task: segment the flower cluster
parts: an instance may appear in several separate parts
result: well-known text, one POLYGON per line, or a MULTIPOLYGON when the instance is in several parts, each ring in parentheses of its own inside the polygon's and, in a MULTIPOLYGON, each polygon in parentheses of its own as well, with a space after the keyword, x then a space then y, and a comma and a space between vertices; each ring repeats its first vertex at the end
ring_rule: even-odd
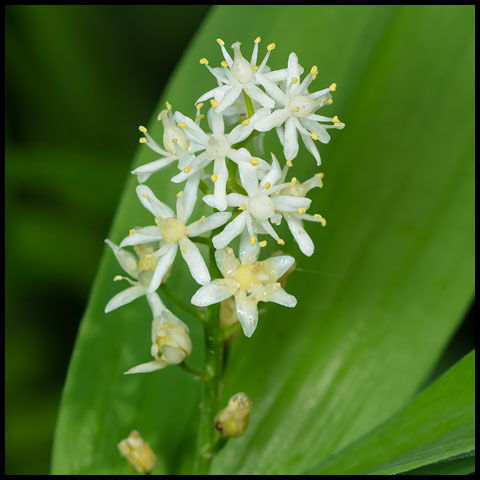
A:
POLYGON ((310 257, 314 251, 314 244, 304 227, 303 221, 327 223, 319 213, 308 214, 312 200, 305 195, 313 188, 322 186, 322 172, 302 182, 288 174, 300 151, 298 135, 317 166, 322 163, 316 142, 329 143, 329 129, 342 129, 345 125, 335 116, 331 118, 316 113, 320 108, 333 102, 332 94, 336 89, 336 83, 316 91, 308 91, 319 73, 315 65, 306 74, 295 53, 289 55, 286 68, 272 70, 267 64, 276 44, 270 43, 262 60, 258 63, 260 36, 254 40, 253 51, 249 61, 242 54, 240 41, 233 44, 233 59, 221 38, 217 40, 224 59, 218 67, 212 67, 205 57, 199 61, 217 81, 217 86, 199 97, 195 103, 196 111, 193 119, 173 109, 169 102, 157 118, 163 123, 163 138, 159 143, 150 136, 145 127, 140 126, 140 143, 145 144, 160 157, 133 170, 139 182, 136 190, 139 201, 153 216, 151 225, 133 228, 118 245, 106 240, 128 277, 117 276, 114 280, 126 279, 132 285, 108 301, 105 311, 109 312, 144 295, 152 311, 152 361, 134 367, 125 373, 148 372, 181 363, 192 351, 188 327, 165 307, 157 292, 162 283, 166 282, 179 249, 194 280, 201 286, 190 300, 194 306, 205 307, 233 297, 237 317, 247 338, 252 336, 258 324, 258 302, 272 302, 288 307, 295 307, 297 300, 284 290, 279 280, 294 265, 294 257, 279 254, 259 261, 261 251, 270 237, 279 245, 285 245, 276 228, 284 220, 303 254, 310 257), (171 166, 177 167, 171 181, 182 186, 176 197, 176 213, 144 184, 152 174, 171 166), (273 153, 265 156, 263 141, 265 133, 275 130, 283 149, 280 162, 273 153), (199 242, 214 250, 214 257, 222 278, 212 278, 213 264, 209 269, 198 247, 199 242), (210 211, 190 219, 198 203, 210 211), (201 112, 207 101, 210 106, 205 117, 201 112), (234 251, 238 236, 238 256, 234 251), (125 248, 133 247, 135 254, 125 248))

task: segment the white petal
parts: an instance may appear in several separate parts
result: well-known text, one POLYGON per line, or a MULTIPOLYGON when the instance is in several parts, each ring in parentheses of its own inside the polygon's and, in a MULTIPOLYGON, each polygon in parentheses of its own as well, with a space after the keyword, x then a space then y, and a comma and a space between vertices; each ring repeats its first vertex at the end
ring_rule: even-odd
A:
POLYGON ((188 237, 195 237, 204 233, 215 229, 223 225, 228 221, 232 214, 231 212, 218 212, 206 217, 203 221, 199 220, 187 226, 187 233, 188 237))
POLYGON ((207 115, 208 123, 210 128, 214 134, 218 134, 223 135, 224 133, 224 123, 223 116, 215 108, 210 108, 207 115))
MULTIPOLYGON (((242 88, 237 85, 231 85, 229 90, 225 94, 223 98, 219 103, 215 110, 220 114, 222 112, 227 108, 232 105, 242 92, 242 88)), ((212 127, 213 132, 216 133, 213 129, 212 127)))
POLYGON ((177 111, 174 115, 174 118, 177 123, 185 123, 186 125, 185 132, 190 138, 192 140, 199 144, 206 145, 209 138, 207 134, 192 120, 188 117, 177 111))
POLYGON ((122 240, 119 247, 132 246, 144 243, 149 243, 158 241, 162 239, 160 232, 157 226, 152 226, 148 227, 145 227, 141 229, 135 230, 135 233, 129 235, 122 240))
POLYGON ((305 128, 314 133, 318 135, 318 140, 322 143, 327 144, 331 138, 326 129, 323 125, 316 122, 317 121, 310 120, 306 118, 301 118, 300 121, 305 128))
POLYGON ((296 306, 297 302, 296 298, 292 295, 288 294, 283 288, 278 288, 267 297, 269 302, 273 302, 286 307, 292 308, 296 306))
POLYGON ((321 163, 320 155, 316 146, 311 136, 308 136, 302 133, 301 137, 307 149, 314 157, 318 167, 319 165, 320 167, 321 163))
POLYGON ((231 87, 230 85, 224 85, 217 87, 207 92, 198 98, 195 104, 197 104, 213 97, 213 98, 217 99, 219 97, 223 97, 225 94, 231 87))
POLYGON ((262 76, 267 79, 273 82, 278 82, 286 80, 288 75, 288 70, 289 69, 285 68, 284 69, 274 70, 276 71, 271 71, 266 73, 262 73, 262 76))
POLYGON ((220 302, 233 295, 238 288, 234 284, 234 282, 224 279, 216 279, 209 283, 209 284, 202 287, 194 294, 191 300, 192 304, 199 307, 211 305, 220 302))
POLYGON ((175 216, 172 210, 165 204, 159 200, 157 198, 151 190, 150 188, 145 185, 138 185, 136 188, 137 195, 143 206, 152 213, 155 217, 160 216, 164 218, 171 217, 175 216))
POLYGON ((218 210, 222 211, 226 210, 227 206, 226 195, 226 185, 228 177, 228 172, 225 161, 225 158, 215 159, 214 168, 214 174, 218 177, 214 185, 214 192, 215 206, 218 210))
POLYGON ((202 152, 199 156, 194 159, 190 165, 191 169, 190 172, 187 173, 183 170, 172 178, 171 181, 175 183, 179 183, 189 179, 198 173, 201 175, 203 174, 203 170, 212 160, 212 158, 208 156, 207 152, 202 152))
POLYGON ((267 219, 266 221, 262 221, 261 224, 264 230, 270 235, 278 242, 278 241, 280 238, 267 219))
POLYGON ((299 247, 303 254, 307 256, 311 256, 314 252, 314 244, 311 238, 308 234, 303 227, 303 222, 299 219, 295 218, 295 216, 286 214, 285 217, 289 228, 299 247))
POLYGON ((131 173, 136 175, 145 174, 151 174, 160 170, 168 166, 178 158, 175 156, 171 156, 151 162, 136 168, 131 173))
POLYGON ((266 108, 273 109, 275 105, 275 101, 266 94, 259 88, 253 85, 248 86, 244 87, 245 92, 251 97, 251 99, 256 101, 266 108))
POLYGON ((267 174, 263 178, 260 185, 263 189, 265 187, 265 183, 268 182, 271 186, 275 185, 282 175, 282 172, 276 156, 272 152, 272 162, 271 167, 267 174))
POLYGON ((264 87, 268 95, 274 100, 283 106, 286 104, 286 98, 284 92, 272 81, 267 78, 263 75, 259 75, 258 78, 258 83, 264 87))
POLYGON ((258 311, 257 307, 256 302, 247 298, 243 300, 238 300, 236 297, 236 307, 237 317, 242 326, 243 331, 246 337, 250 337, 252 336, 256 328, 258 321, 258 311))
POLYGON ((210 281, 210 274, 203 258, 198 248, 188 237, 184 236, 179 241, 181 253, 189 268, 193 278, 198 284, 204 285, 210 281))
POLYGON ((161 350, 162 352, 162 358, 169 364, 173 364, 173 365, 177 364, 182 363, 186 356, 186 353, 178 348, 168 345, 164 345, 161 350))
POLYGON ((212 238, 213 244, 216 249, 220 249, 228 246, 231 241, 235 238, 242 233, 245 228, 247 219, 249 216, 248 212, 246 210, 240 214, 232 221, 228 224, 222 232, 212 238))
POLYGON ((239 207, 247 203, 248 201, 248 196, 243 195, 238 193, 231 193, 227 195, 227 205, 230 207, 239 207))
POLYGON ((277 135, 282 146, 283 147, 284 147, 285 141, 285 132, 283 127, 276 127, 276 129, 277 135))
POLYGON ((291 90, 292 94, 297 85, 300 85, 300 68, 298 62, 298 56, 293 52, 289 55, 288 62, 288 67, 287 86, 291 84, 291 90), (292 78, 296 78, 297 82, 296 84, 292 84, 292 78))
POLYGON ((240 240, 239 253, 239 257, 242 264, 248 264, 256 262, 258 258, 260 252, 260 248, 258 240, 254 245, 251 245, 249 232, 244 231, 242 235, 240 240))
POLYGON ((115 295, 107 304, 105 308, 105 314, 127 304, 136 299, 146 294, 143 286, 138 285, 130 287, 115 295))
POLYGON ((154 318, 159 316, 166 308, 159 296, 156 292, 146 293, 146 297, 154 318))
POLYGON ((264 142, 265 132, 261 132, 258 136, 254 137, 253 142, 254 140, 254 150, 258 152, 261 155, 265 154, 264 149, 264 142))
POLYGON ((215 251, 215 257, 216 263, 220 271, 224 277, 229 278, 234 277, 238 268, 240 265, 240 261, 236 258, 231 250, 227 251, 224 247, 224 249, 219 249, 215 251))
POLYGON ((159 259, 157 263, 153 277, 148 289, 148 293, 153 292, 158 289, 166 273, 173 263, 177 252, 178 244, 172 243, 163 255, 159 259))
POLYGON ((255 197, 258 193, 258 180, 257 169, 252 165, 248 163, 240 163, 238 165, 241 182, 243 187, 248 193, 249 197, 255 197))
POLYGON ((293 264, 296 260, 292 257, 287 255, 280 256, 276 256, 268 258, 265 262, 272 269, 272 273, 275 275, 275 279, 279 278, 285 274, 293 264))
POLYGON ((234 145, 242 141, 248 137, 252 133, 254 129, 251 121, 248 126, 241 124, 234 127, 230 133, 226 135, 227 141, 231 144, 229 145, 234 145))
POLYGON ((209 194, 202 196, 202 199, 206 204, 207 205, 213 208, 217 208, 215 206, 215 199, 214 195, 210 194, 209 194))
POLYGON ((134 278, 137 278, 138 274, 138 261, 136 256, 130 252, 124 250, 112 242, 108 239, 105 239, 105 243, 110 246, 117 260, 124 271, 134 278))
POLYGON ((312 200, 308 198, 303 197, 299 197, 279 195, 272 197, 275 207, 275 211, 293 212, 297 212, 299 208, 304 208, 308 209, 311 204, 312 200))
POLYGON ((158 360, 152 361, 145 363, 139 365, 132 368, 125 372, 125 374, 145 373, 152 372, 157 370, 162 369, 169 365, 165 360, 160 359, 158 360))
POLYGON ((275 111, 269 115, 257 121, 255 125, 256 130, 264 132, 269 131, 273 128, 281 126, 285 121, 291 117, 292 113, 289 108, 282 108, 275 111))
POLYGON ((286 121, 285 126, 285 139, 284 152, 286 160, 293 160, 296 156, 298 152, 299 147, 298 143, 296 122, 293 116, 286 121))
POLYGON ((190 177, 187 181, 181 197, 179 198, 181 202, 183 211, 181 217, 179 214, 178 219, 185 223, 186 223, 191 215, 196 203, 197 199, 198 191, 198 187, 200 179, 200 171, 198 173, 190 177))

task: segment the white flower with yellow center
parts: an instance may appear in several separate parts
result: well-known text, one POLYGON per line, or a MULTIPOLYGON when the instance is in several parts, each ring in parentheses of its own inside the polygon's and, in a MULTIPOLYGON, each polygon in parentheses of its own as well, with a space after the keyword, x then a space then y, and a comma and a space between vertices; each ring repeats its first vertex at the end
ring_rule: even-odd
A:
MULTIPOLYGON (((284 242, 275 231, 270 222, 279 225, 281 221, 281 212, 296 212, 300 209, 308 209, 311 203, 311 199, 298 197, 288 194, 278 194, 278 192, 288 187, 290 183, 282 183, 277 185, 278 180, 282 180, 282 172, 276 158, 272 153, 272 165, 267 174, 259 181, 255 167, 245 164, 238 166, 242 185, 248 195, 233 193, 227 195, 227 202, 228 206, 236 207, 242 211, 237 217, 226 226, 222 232, 218 234, 212 239, 214 247, 218 249, 226 246, 246 229, 249 233, 251 242, 255 244, 257 233, 266 233, 272 236, 282 246, 284 242)), ((209 206, 214 203, 213 195, 205 195, 203 199, 209 206)))
POLYGON ((162 111, 157 118, 162 121, 164 133, 163 134, 163 148, 151 137, 144 126, 139 126, 139 130, 144 136, 140 138, 140 143, 146 144, 152 150, 162 156, 162 158, 136 168, 131 173, 137 175, 139 183, 143 183, 154 173, 166 168, 174 162, 178 160, 178 168, 182 170, 191 163, 194 157, 193 153, 198 150, 198 146, 187 140, 185 133, 174 121, 171 109, 171 105, 167 101, 167 109, 162 111))
POLYGON ((240 49, 241 43, 237 42, 232 45, 234 53, 233 60, 225 47, 223 40, 217 38, 217 42, 220 46, 225 60, 221 63, 223 68, 211 68, 208 63, 208 59, 202 58, 199 62, 205 65, 218 81, 220 85, 201 96, 196 103, 200 102, 213 98, 216 104, 216 111, 220 113, 230 106, 236 101, 243 91, 253 100, 257 101, 262 106, 268 108, 273 108, 275 104, 274 100, 257 86, 259 83, 261 86, 264 79, 269 82, 276 82, 286 79, 287 73, 285 69, 271 72, 265 67, 271 52, 275 47, 274 43, 267 45, 267 53, 259 66, 256 65, 258 54, 258 45, 261 40, 258 36, 254 42, 254 47, 250 63, 243 56, 240 49))
POLYGON ((281 142, 284 148, 285 159, 291 160, 296 157, 299 148, 297 136, 299 132, 306 147, 315 158, 319 166, 321 162, 320 155, 313 141, 317 140, 323 143, 328 143, 330 139, 327 129, 343 129, 345 124, 339 121, 337 115, 332 118, 314 114, 316 110, 325 105, 332 103, 331 92, 336 91, 336 83, 322 90, 312 93, 308 93, 308 87, 318 74, 318 70, 315 65, 301 83, 300 81, 301 69, 298 63, 297 55, 292 52, 289 57, 285 92, 273 82, 263 82, 264 87, 271 97, 275 99, 278 109, 256 122, 255 129, 264 132, 276 128, 281 142), (321 122, 333 122, 330 126, 321 122), (285 124, 285 128, 278 128, 285 124))
POLYGON ((247 138, 253 131, 256 121, 268 113, 267 109, 262 109, 257 112, 247 121, 233 128, 231 132, 226 135, 223 116, 211 108, 208 113, 208 121, 212 134, 207 134, 192 120, 179 112, 175 113, 174 118, 185 132, 188 139, 199 145, 204 149, 185 170, 172 178, 172 182, 181 182, 199 173, 201 174, 206 166, 214 162, 213 174, 211 178, 214 183, 215 208, 222 211, 227 208, 226 195, 226 185, 228 177, 228 170, 226 164, 227 158, 238 164, 256 164, 259 169, 269 169, 268 163, 260 159, 252 157, 246 149, 236 149, 231 147, 247 138))
POLYGON ((235 257, 231 248, 220 249, 215 251, 216 263, 224 278, 214 280, 197 291, 191 299, 192 304, 201 307, 217 303, 234 296, 237 316, 245 335, 250 338, 254 332, 258 322, 258 311, 257 306, 258 302, 272 302, 289 307, 295 307, 297 302, 295 297, 287 293, 277 281, 294 263, 294 258, 289 256, 278 256, 269 258, 263 261, 257 261, 260 249, 257 243, 251 246, 249 236, 244 234, 241 239, 239 260, 235 257))
POLYGON ((150 284, 156 266, 157 258, 151 256, 155 249, 153 245, 149 245, 137 244, 135 247, 138 257, 116 245, 108 239, 104 240, 109 245, 123 270, 136 280, 118 275, 114 279, 114 281, 125 280, 129 282, 132 286, 114 296, 108 303, 105 308, 105 313, 112 311, 140 297, 145 295, 152 312, 153 316, 159 315, 164 306, 159 297, 155 292, 148 292, 148 288, 150 284))
POLYGON ((136 366, 128 370, 125 374, 146 373, 162 369, 168 366, 182 363, 187 356, 191 354, 192 348, 192 343, 189 334, 189 330, 188 326, 172 313, 168 309, 164 308, 159 315, 154 318, 152 324, 152 339, 151 354, 154 358, 154 360, 136 366))
POLYGON ((231 212, 218 212, 190 224, 186 224, 196 203, 199 180, 199 176, 197 175, 188 181, 184 191, 177 194, 177 215, 165 204, 159 200, 146 185, 138 185, 136 190, 138 197, 145 208, 154 215, 156 225, 132 230, 129 235, 120 243, 121 247, 160 241, 160 248, 151 255, 158 259, 148 291, 153 292, 158 288, 162 280, 174 261, 179 247, 182 255, 187 264, 194 279, 200 284, 207 284, 210 280, 210 275, 204 260, 197 247, 189 238, 198 236, 210 231, 226 223, 231 216, 231 212))

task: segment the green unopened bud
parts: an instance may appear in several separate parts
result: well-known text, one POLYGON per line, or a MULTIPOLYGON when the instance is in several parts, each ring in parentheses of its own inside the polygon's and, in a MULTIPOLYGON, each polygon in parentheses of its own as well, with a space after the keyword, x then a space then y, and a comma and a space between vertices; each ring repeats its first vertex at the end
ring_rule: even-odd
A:
POLYGON ((236 438, 240 437, 247 427, 249 422, 249 418, 252 406, 252 402, 245 393, 239 392, 230 398, 227 407, 218 412, 215 418, 215 426, 216 428, 224 438, 236 438))
POLYGON ((144 441, 137 431, 133 430, 127 438, 123 440, 118 444, 118 448, 121 454, 124 456, 137 472, 142 473, 149 473, 155 467, 155 456, 148 443, 144 441))

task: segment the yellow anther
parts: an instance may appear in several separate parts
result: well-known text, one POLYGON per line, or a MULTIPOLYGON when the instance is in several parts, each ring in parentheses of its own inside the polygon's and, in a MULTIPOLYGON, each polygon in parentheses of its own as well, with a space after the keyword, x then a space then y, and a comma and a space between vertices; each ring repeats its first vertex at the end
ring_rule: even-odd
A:
POLYGON ((323 179, 324 175, 324 173, 320 172, 318 173, 317 174, 316 172, 315 177, 321 178, 319 179, 323 179))
POLYGON ((265 240, 260 242, 259 241, 259 246, 261 247, 265 247, 267 245, 267 241, 265 240))
POLYGON ((285 246, 285 241, 283 239, 279 239, 277 242, 278 244, 283 246, 284 244, 285 246))
POLYGON ((291 180, 290 185, 292 185, 292 186, 296 184, 297 180, 296 177, 293 177, 291 180))
POLYGON ((204 104, 202 101, 200 104, 199 102, 196 106, 196 107, 199 111, 204 105, 204 104))
POLYGON ((299 112, 299 107, 297 106, 294 108, 295 112, 299 112))
POLYGON ((291 80, 293 84, 296 84, 298 81, 299 80, 295 77, 291 77, 293 78, 291 80))
POLYGON ((245 211, 247 207, 246 206, 244 203, 242 206, 238 207, 238 210, 245 211))
POLYGON ((255 158, 253 158, 251 159, 251 163, 253 166, 257 166, 259 163, 259 159, 255 158))
POLYGON ((130 229, 129 231, 129 235, 133 235, 136 231, 135 229, 130 229))
POLYGON ((172 108, 171 104, 167 101, 165 103, 168 110, 171 110, 172 108))
POLYGON ((204 118, 204 114, 200 114, 196 116, 196 119, 200 120, 204 118))
POLYGON ((190 166, 186 166, 184 169, 184 170, 185 173, 189 173, 191 171, 191 167, 190 166))
POLYGON ((258 71, 258 66, 254 65, 251 67, 253 71, 258 71))
POLYGON ((274 43, 272 43, 267 46, 267 50, 272 51, 274 48, 275 50, 276 44, 274 43))
POLYGON ((184 246, 182 246, 182 252, 185 254, 187 252, 187 248, 184 246))
POLYGON ((252 236, 250 239, 250 244, 253 245, 256 243, 257 239, 257 238, 252 236))
POLYGON ((325 104, 330 105, 333 103, 333 99, 331 98, 329 98, 325 100, 325 104))
POLYGON ((200 222, 203 223, 204 223, 206 218, 207 217, 203 216, 200 218, 200 222))
POLYGON ((261 38, 261 37, 259 36, 253 41, 258 44, 259 42, 260 44, 261 38))
POLYGON ((144 193, 143 193, 140 195, 144 198, 148 198, 148 194, 144 193))
POLYGON ((310 74, 316 76, 318 73, 318 68, 317 66, 313 66, 311 69, 310 74))
POLYGON ((271 185, 269 182, 265 182, 265 189, 269 189, 271 186, 271 185))
POLYGON ((228 64, 225 60, 221 62, 221 66, 224 68, 227 68, 228 66, 228 64))
POLYGON ((223 40, 219 38, 216 40, 217 42, 220 46, 224 46, 225 44, 223 40))
POLYGON ((307 209, 305 208, 298 208, 298 213, 301 214, 305 214, 307 209))
POLYGON ((206 58, 203 58, 199 60, 200 64, 208 65, 209 62, 208 61, 206 58))
POLYGON ((176 195, 177 198, 181 198, 183 194, 183 191, 179 191, 176 195))
POLYGON ((317 134, 313 132, 312 134, 311 132, 311 136, 313 140, 318 140, 318 136, 317 134))
POLYGON ((319 220, 320 220, 320 222, 323 227, 326 226, 326 222, 327 223, 324 217, 323 217, 319 214, 315 214, 314 217, 319 220))
POLYGON ((141 137, 139 140, 140 143, 146 143, 147 141, 147 139, 145 137, 141 137))
POLYGON ((230 247, 228 246, 225 248, 228 254, 232 255, 233 253, 233 249, 230 247))
POLYGON ((141 125, 138 128, 138 129, 140 132, 145 134, 147 131, 146 127, 145 127, 141 125))
POLYGON ((212 176, 210 177, 213 182, 216 182, 218 180, 218 176, 216 174, 212 174, 214 175, 210 175, 212 176))
POLYGON ((337 87, 336 83, 332 83, 329 88, 331 90, 329 91, 335 92, 337 87))
POLYGON ((177 143, 178 140, 175 138, 174 138, 170 141, 174 144, 177 143))
POLYGON ((114 277, 113 280, 114 282, 115 280, 115 282, 123 279, 124 278, 120 275, 118 275, 114 277))
POLYGON ((152 258, 152 254, 147 253, 146 255, 145 253, 145 259, 147 259, 147 260, 152 258))
POLYGON ((178 126, 183 129, 187 128, 186 127, 186 123, 185 122, 182 122, 178 123, 178 126))
POLYGON ((244 126, 248 126, 250 122, 250 120, 248 119, 246 119, 241 122, 244 126))
POLYGON ((293 162, 289 160, 288 159, 286 163, 288 167, 292 167, 293 166, 293 162))
POLYGON ((335 123, 341 123, 338 117, 339 116, 335 116, 332 118, 332 122, 335 123))
POLYGON ((219 103, 215 99, 211 99, 210 102, 211 106, 215 108, 216 107, 217 107, 219 103))

